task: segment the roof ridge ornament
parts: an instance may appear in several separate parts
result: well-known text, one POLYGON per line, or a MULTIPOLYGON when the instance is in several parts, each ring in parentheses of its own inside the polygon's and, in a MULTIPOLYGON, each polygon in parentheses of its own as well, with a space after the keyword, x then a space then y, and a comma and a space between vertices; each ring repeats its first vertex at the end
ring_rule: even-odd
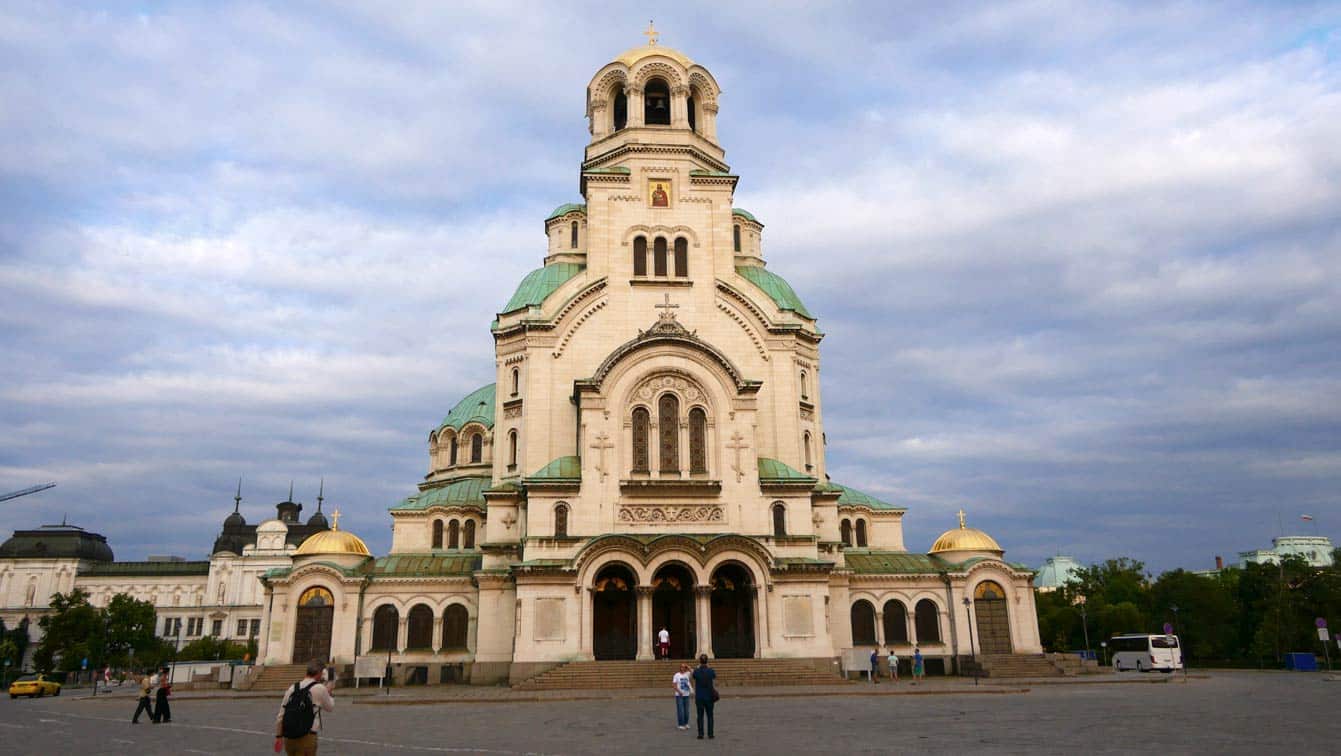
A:
POLYGON ((648 47, 654 47, 657 45, 657 40, 660 34, 654 28, 654 24, 652 20, 649 20, 649 25, 646 31, 642 32, 643 35, 648 37, 648 47))
POLYGON ((966 516, 965 511, 961 508, 956 515, 958 515, 959 527, 961 529, 966 529, 966 516))
POLYGON ((321 477, 319 487, 319 493, 317 499, 317 513, 321 513, 322 505, 324 498, 324 476, 321 477))
POLYGON ((332 516, 331 531, 338 531, 338 525, 341 514, 340 509, 333 510, 332 516))
POLYGON ((234 512, 239 513, 240 504, 241 498, 241 486, 242 480, 241 476, 239 476, 237 488, 235 495, 235 508, 234 512))

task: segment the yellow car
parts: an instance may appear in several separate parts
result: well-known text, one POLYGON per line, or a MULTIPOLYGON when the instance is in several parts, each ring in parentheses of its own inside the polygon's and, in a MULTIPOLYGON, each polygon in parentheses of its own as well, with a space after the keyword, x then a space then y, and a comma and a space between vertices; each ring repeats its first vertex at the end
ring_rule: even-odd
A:
POLYGON ((29 697, 41 697, 47 695, 59 696, 61 692, 61 684, 52 680, 48 680, 43 674, 21 676, 10 685, 8 693, 12 699, 24 694, 29 697))

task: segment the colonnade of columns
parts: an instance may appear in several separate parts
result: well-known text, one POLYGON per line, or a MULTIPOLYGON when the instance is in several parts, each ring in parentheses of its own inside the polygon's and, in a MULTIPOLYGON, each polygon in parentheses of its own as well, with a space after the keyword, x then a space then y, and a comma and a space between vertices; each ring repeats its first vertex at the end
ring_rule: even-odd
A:
MULTIPOLYGON (((592 131, 594 139, 600 139, 614 132, 613 115, 613 100, 618 92, 612 92, 608 96, 594 100, 592 110, 592 131)), ((679 85, 670 89, 671 111, 671 128, 689 129, 689 98, 692 90, 687 86, 679 85)), ((644 109, 644 89, 630 85, 623 90, 626 98, 627 115, 626 128, 636 128, 645 126, 644 109)), ((715 143, 717 138, 715 125, 718 108, 714 101, 695 102, 699 110, 695 120, 696 132, 715 143)))

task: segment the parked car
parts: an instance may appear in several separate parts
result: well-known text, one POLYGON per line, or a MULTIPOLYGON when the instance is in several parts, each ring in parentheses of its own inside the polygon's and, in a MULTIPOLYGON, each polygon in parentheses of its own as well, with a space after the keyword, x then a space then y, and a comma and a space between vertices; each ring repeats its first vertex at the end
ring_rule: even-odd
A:
POLYGON ((49 678, 44 674, 33 674, 19 677, 9 687, 9 694, 12 699, 22 695, 30 697, 41 697, 47 695, 59 696, 61 692, 61 684, 49 678))

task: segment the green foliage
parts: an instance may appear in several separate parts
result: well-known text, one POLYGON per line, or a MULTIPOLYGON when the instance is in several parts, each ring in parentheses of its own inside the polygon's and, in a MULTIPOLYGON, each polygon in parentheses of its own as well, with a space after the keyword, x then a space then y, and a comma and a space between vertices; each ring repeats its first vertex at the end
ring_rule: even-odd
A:
POLYGON ((1119 633, 1159 633, 1165 621, 1173 624, 1191 664, 1210 662, 1275 666, 1287 651, 1320 651, 1313 620, 1322 616, 1334 627, 1341 626, 1341 559, 1328 568, 1313 568, 1300 558, 1286 557, 1281 564, 1250 564, 1241 569, 1231 568, 1209 576, 1174 569, 1152 581, 1141 562, 1125 558, 1112 559, 1078 571, 1074 580, 1056 591, 1037 595, 1040 638, 1049 651, 1067 651, 1083 648, 1086 628, 1092 650, 1098 648, 1099 642, 1119 633))
POLYGON ((230 641, 215 638, 211 636, 205 636, 186 645, 177 654, 177 659, 185 661, 212 660, 220 659, 229 660, 241 660, 248 651, 248 646, 230 641))
POLYGON ((40 670, 58 669, 67 671, 80 669, 84 658, 89 658, 89 668, 98 668, 105 664, 126 665, 133 659, 137 665, 146 662, 145 653, 153 657, 160 649, 161 643, 154 635, 155 615, 153 605, 121 593, 113 596, 106 608, 93 607, 88 601, 88 594, 77 588, 66 594, 54 594, 50 604, 52 612, 38 620, 44 632, 43 638, 34 654, 34 664, 40 670))

